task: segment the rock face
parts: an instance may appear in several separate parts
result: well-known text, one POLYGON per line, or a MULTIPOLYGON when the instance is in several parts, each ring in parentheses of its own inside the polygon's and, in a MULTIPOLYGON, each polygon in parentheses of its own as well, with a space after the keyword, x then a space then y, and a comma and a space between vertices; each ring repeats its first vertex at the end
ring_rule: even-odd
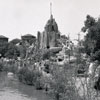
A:
POLYGON ((41 38, 41 34, 38 30, 37 37, 37 47, 39 50, 40 46, 41 38))
POLYGON ((46 24, 43 32, 42 33, 38 32, 37 37, 38 48, 43 49, 41 48, 46 48, 57 47, 57 39, 61 38, 60 37, 60 34, 58 30, 58 26, 55 20, 51 14, 51 16, 49 20, 48 20, 46 24))

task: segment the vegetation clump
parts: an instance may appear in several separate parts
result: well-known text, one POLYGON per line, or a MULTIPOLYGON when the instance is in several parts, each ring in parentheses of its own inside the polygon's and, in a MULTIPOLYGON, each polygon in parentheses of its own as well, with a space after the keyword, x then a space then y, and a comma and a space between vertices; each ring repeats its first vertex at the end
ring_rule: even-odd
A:
POLYGON ((43 88, 43 84, 41 80, 42 76, 42 73, 34 69, 35 70, 31 70, 27 67, 24 67, 20 69, 17 74, 20 81, 24 83, 25 84, 32 85, 36 87, 36 89, 42 89, 43 88))

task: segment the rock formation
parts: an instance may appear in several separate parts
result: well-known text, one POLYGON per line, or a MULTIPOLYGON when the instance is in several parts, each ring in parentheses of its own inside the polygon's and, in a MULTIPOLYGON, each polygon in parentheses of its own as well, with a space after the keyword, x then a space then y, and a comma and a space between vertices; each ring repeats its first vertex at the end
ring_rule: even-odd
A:
POLYGON ((37 37, 38 48, 42 49, 54 47, 57 47, 57 39, 61 38, 60 37, 60 32, 58 30, 58 26, 55 20, 51 14, 51 16, 49 20, 48 20, 44 28, 44 31, 42 33, 38 32, 37 37))

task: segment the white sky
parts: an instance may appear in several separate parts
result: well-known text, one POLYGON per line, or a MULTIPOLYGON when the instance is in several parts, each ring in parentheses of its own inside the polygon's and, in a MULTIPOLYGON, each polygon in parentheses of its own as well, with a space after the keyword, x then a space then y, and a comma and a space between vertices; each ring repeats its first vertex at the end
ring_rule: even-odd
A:
MULTIPOLYGON (((66 34, 66 35, 70 33, 71 38, 77 38, 77 35, 80 31, 84 23, 85 18, 86 20, 86 15, 89 14, 94 17, 99 17, 100 13, 100 0, 0 0, 0 35, 2 35, 6 36, 10 38, 10 40, 16 38, 20 38, 21 35, 28 34, 32 34, 36 36, 38 31, 42 32, 47 21, 50 17, 50 2, 52 2, 52 5, 53 15, 55 19, 58 24, 59 29, 62 34, 66 34)), ((83 33, 82 34, 83 36, 83 33)))

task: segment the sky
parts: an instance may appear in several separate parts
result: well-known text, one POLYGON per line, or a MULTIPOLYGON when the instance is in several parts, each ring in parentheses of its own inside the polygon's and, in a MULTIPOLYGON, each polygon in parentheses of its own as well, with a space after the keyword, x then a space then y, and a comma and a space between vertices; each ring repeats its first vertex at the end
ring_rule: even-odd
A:
MULTIPOLYGON (((84 22, 86 18, 87 13, 88 14, 96 18, 100 16, 100 0, 0 0, 0 35, 3 35, 9 38, 9 40, 11 40, 15 38, 19 38, 23 35, 28 34, 32 34, 36 36, 37 36, 37 31, 43 32, 44 31, 44 27, 47 21, 50 17, 50 2, 52 2, 52 13, 58 25, 59 31, 63 34, 68 35, 69 33, 72 40, 77 39, 77 34, 82 30, 80 29, 84 26, 84 22)), ((81 32, 81 36, 82 38, 85 33, 83 33, 81 32)))

